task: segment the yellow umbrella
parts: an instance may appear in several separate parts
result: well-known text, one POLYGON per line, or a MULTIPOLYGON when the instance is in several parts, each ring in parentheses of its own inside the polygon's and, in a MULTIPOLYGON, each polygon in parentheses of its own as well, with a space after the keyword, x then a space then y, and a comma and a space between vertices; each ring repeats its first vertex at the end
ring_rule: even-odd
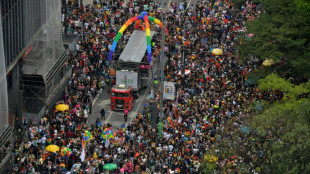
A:
POLYGON ((268 59, 263 62, 263 66, 267 66, 268 67, 274 64, 274 61, 272 59, 268 60, 268 59))
POLYGON ((55 145, 48 145, 45 149, 49 152, 56 152, 60 150, 59 146, 55 145))
POLYGON ((209 162, 217 162, 218 161, 218 157, 217 157, 213 155, 205 155, 204 158, 206 160, 209 162))
POLYGON ((56 104, 56 108, 55 106, 56 110, 60 111, 64 111, 69 110, 69 106, 66 104, 58 104, 57 106, 56 104))
POLYGON ((223 50, 219 48, 216 48, 212 50, 212 54, 217 55, 215 56, 223 55, 223 50))

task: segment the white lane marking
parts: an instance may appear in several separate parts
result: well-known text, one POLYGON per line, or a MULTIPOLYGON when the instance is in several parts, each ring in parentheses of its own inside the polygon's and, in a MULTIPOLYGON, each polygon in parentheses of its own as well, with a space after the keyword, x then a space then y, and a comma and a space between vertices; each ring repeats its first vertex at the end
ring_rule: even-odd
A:
MULTIPOLYGON (((144 102, 145 97, 149 90, 149 88, 150 88, 152 83, 151 82, 147 89, 141 101, 140 102, 140 103, 137 108, 135 112, 136 113, 138 113, 138 109, 139 109, 142 103, 143 102, 144 102)), ((131 119, 130 124, 132 121, 135 117, 134 115, 131 119)))
POLYGON ((188 9, 190 5, 192 0, 190 0, 187 6, 187 10, 188 9))
POLYGON ((93 101, 93 106, 94 106, 99 96, 99 93, 98 93, 93 101))
POLYGON ((105 124, 107 124, 109 119, 110 119, 111 116, 113 112, 111 111, 109 116, 108 119, 107 119, 105 124))

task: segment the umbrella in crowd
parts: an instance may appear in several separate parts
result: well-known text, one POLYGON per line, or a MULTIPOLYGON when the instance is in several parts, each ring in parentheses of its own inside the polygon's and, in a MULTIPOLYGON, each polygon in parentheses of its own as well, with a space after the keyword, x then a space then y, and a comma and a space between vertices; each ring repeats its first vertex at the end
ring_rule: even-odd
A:
POLYGON ((58 111, 64 111, 69 110, 69 106, 66 104, 60 104, 56 105, 55 109, 58 111))
POLYGON ((113 170, 117 168, 117 165, 113 163, 110 163, 103 166, 104 171, 105 170, 113 170))
POLYGON ((250 132, 250 128, 246 126, 244 126, 241 128, 241 132, 245 133, 243 134, 248 134, 250 132))
POLYGON ((271 59, 266 59, 268 60, 264 60, 263 65, 263 66, 268 67, 272 66, 274 63, 275 62, 271 59))
POLYGON ((55 145, 48 145, 46 148, 47 151, 50 152, 58 152, 60 150, 59 146, 55 145))
POLYGON ((210 155, 205 155, 204 159, 211 163, 214 163, 218 161, 218 157, 217 157, 213 155, 212 155, 208 154, 210 155))
POLYGON ((215 48, 212 50, 212 54, 216 55, 217 56, 223 55, 223 50, 219 48, 215 48))

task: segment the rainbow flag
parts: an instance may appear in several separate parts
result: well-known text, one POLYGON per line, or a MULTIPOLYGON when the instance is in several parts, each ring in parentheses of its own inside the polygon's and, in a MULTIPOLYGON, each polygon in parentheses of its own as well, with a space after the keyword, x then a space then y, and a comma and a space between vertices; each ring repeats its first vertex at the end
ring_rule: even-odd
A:
POLYGON ((170 124, 171 127, 174 128, 173 123, 170 117, 167 118, 167 119, 170 124))
POLYGON ((172 114, 171 113, 170 111, 169 116, 170 116, 172 121, 174 120, 174 118, 172 114))

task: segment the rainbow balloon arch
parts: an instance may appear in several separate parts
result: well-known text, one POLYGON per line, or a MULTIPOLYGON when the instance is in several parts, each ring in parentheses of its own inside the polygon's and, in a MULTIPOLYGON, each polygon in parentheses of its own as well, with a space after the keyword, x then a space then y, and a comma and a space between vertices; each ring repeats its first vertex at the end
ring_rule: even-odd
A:
MULTIPOLYGON (((150 64, 152 60, 151 43, 151 34, 149 21, 150 21, 158 25, 162 28, 162 22, 155 18, 151 16, 149 16, 147 12, 143 12, 139 15, 141 16, 136 16, 132 18, 127 20, 125 23, 120 29, 115 37, 108 56, 108 61, 110 61, 112 60, 115 49, 119 40, 128 26, 132 24, 133 22, 137 21, 144 20, 144 22, 146 30, 147 48, 148 61, 150 64)), ((167 30, 166 31, 167 33, 167 30)))

